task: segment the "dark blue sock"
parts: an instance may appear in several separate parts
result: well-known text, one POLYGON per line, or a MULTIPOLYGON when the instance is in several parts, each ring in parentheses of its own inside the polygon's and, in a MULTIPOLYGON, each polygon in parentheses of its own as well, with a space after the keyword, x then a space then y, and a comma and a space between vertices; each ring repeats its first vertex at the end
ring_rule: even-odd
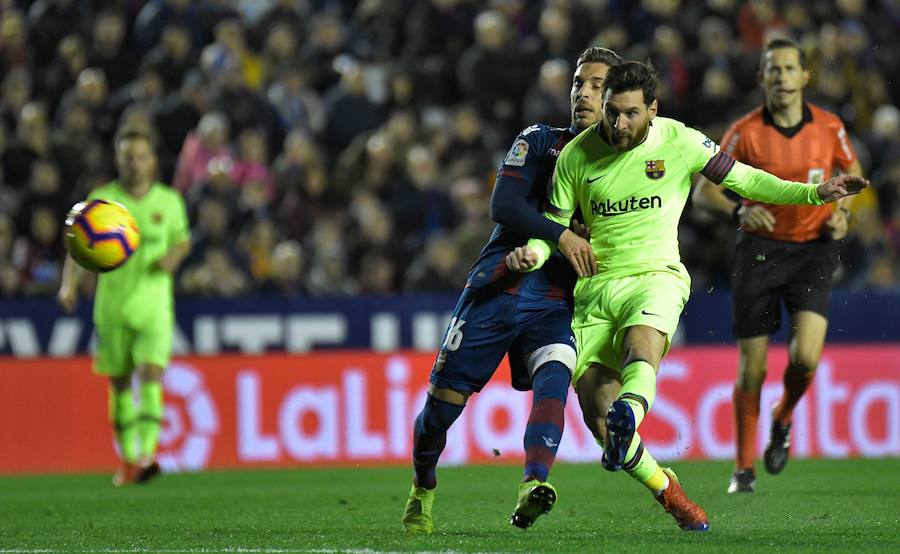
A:
POLYGON ((546 481, 555 458, 564 428, 564 410, 570 382, 570 374, 568 368, 559 361, 551 361, 539 367, 533 380, 533 403, 524 438, 525 460, 523 480, 537 479, 541 481, 546 481))
POLYGON ((430 489, 436 487, 436 466, 439 458, 446 444, 446 433, 455 420, 459 417, 463 410, 464 406, 454 404, 437 399, 429 394, 424 407, 415 420, 414 431, 413 459, 415 475, 415 486, 430 489))

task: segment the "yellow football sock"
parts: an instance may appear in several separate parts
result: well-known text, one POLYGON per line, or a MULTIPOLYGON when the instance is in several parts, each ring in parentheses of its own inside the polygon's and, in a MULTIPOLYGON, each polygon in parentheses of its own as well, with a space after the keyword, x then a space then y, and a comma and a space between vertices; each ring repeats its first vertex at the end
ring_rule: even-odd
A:
POLYGON ((638 428, 655 399, 656 389, 656 371, 651 364, 643 360, 636 360, 625 366, 621 371, 622 381, 622 386, 619 399, 628 403, 632 408, 634 415, 636 428, 638 428))
POLYGON ((108 400, 109 418, 114 427, 117 441, 122 458, 125 462, 134 463, 137 457, 136 430, 135 426, 136 420, 135 408, 131 388, 119 392, 111 385, 108 390, 108 400))
POLYGON ((140 404, 137 425, 138 436, 140 444, 140 454, 143 459, 153 459, 156 453, 163 414, 163 395, 162 386, 159 381, 147 381, 141 383, 139 388, 140 404))
POLYGON ((628 474, 648 488, 654 495, 658 495, 668 487, 669 481, 668 477, 659 466, 657 462, 643 445, 639 435, 636 432, 626 457, 626 462, 623 467, 628 474))

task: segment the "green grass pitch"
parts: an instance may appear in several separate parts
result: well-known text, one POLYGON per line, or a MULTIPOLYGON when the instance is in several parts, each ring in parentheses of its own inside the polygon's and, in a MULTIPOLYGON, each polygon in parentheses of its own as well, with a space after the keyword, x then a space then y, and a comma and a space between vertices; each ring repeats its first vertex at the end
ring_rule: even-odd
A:
POLYGON ((722 552, 795 551, 900 552, 900 460, 792 460, 781 476, 758 475, 757 493, 734 496, 724 493, 732 466, 727 462, 681 462, 673 464, 689 494, 707 509, 712 529, 706 534, 683 533, 643 488, 625 475, 607 473, 598 465, 556 465, 551 477, 561 496, 554 510, 525 532, 508 525, 521 468, 513 466, 477 466, 441 469, 435 511, 437 532, 430 536, 405 536, 399 522, 412 472, 408 468, 367 468, 213 472, 164 476, 148 485, 115 490, 107 475, 0 477, 0 552, 242 552, 246 553, 427 551, 434 552, 722 552))

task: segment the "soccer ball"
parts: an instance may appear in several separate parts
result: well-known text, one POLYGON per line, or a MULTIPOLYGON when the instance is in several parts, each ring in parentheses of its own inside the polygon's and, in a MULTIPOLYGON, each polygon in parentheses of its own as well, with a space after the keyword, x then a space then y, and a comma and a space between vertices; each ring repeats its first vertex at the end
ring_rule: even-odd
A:
POLYGON ((94 272, 105 272, 118 268, 128 260, 140 245, 140 231, 134 218, 124 206, 119 203, 98 199, 77 203, 69 212, 65 221, 65 236, 67 249, 74 260, 84 268, 94 272))

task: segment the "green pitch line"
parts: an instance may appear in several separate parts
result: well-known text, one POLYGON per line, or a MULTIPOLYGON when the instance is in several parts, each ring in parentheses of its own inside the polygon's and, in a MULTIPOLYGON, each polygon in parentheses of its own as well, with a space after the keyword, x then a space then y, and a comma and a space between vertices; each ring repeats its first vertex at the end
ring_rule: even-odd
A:
POLYGON ((610 474, 597 465, 556 465, 550 477, 560 495, 554 510, 525 533, 507 523, 515 504, 520 468, 512 466, 480 466, 440 469, 438 496, 434 509, 436 529, 432 536, 405 537, 399 522, 412 474, 407 468, 207 472, 198 474, 165 475, 145 487, 113 488, 107 475, 0 477, 0 553, 24 552, 185 553, 404 552, 597 552, 606 551, 655 552, 754 552, 769 548, 782 552, 863 551, 900 553, 900 459, 827 461, 792 460, 783 474, 775 477, 759 472, 756 493, 736 496, 725 494, 731 470, 729 462, 690 462, 673 464, 689 494, 705 507, 710 517, 711 532, 701 535, 682 533, 643 488, 623 474, 610 474))

